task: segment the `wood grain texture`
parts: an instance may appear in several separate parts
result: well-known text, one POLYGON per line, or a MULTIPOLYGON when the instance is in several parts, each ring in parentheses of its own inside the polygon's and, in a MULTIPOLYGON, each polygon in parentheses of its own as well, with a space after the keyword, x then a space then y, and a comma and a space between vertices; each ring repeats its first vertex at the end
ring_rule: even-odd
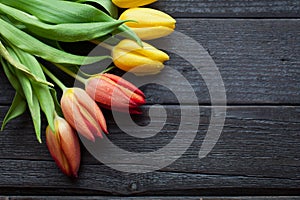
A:
MULTIPOLYGON (((191 45, 180 39, 164 42, 170 47, 171 60, 166 64, 179 71, 189 82, 188 86, 179 80, 174 73, 163 73, 157 77, 172 79, 172 83, 178 92, 184 97, 181 107, 173 93, 166 88, 154 84, 141 87, 147 96, 148 104, 163 104, 169 117, 165 120, 158 112, 151 118, 155 126, 163 125, 161 132, 155 136, 145 139, 133 138, 119 129, 109 112, 105 111, 110 132, 109 139, 124 150, 136 152, 152 152, 162 148, 172 140, 176 134, 182 113, 180 109, 193 111, 197 108, 189 98, 190 94, 184 89, 191 84, 199 100, 201 117, 195 140, 181 158, 170 165, 154 172, 142 174, 132 174, 118 171, 108 167, 95 159, 82 145, 82 161, 79 180, 69 179, 60 172, 49 154, 45 144, 37 143, 28 113, 8 124, 7 128, 0 135, 0 195, 0 199, 50 199, 45 195, 55 195, 51 199, 173 199, 288 199, 299 199, 300 189, 300 63, 300 0, 262 0, 170 0, 155 2, 150 6, 166 12, 177 18, 177 30, 194 39, 204 47, 217 65, 224 82, 229 106, 223 131, 214 149, 203 160, 197 157, 207 131, 211 115, 210 96, 204 80, 188 62, 173 52, 172 46, 176 43, 185 47, 191 45), (202 197, 204 196, 230 196, 225 198, 202 197), (261 197, 244 197, 256 195, 261 197), (174 197, 165 197, 170 194, 174 197), (63 197, 58 195, 68 195, 63 197)), ((2 121, 15 92, 8 83, 1 67, 0 72, 0 118, 2 121)), ((146 126, 150 123, 147 104, 143 117, 132 117, 137 124, 144 126, 144 132, 131 131, 136 134, 149 133, 153 129, 146 126)), ((178 148, 182 148, 187 141, 182 140, 178 148)), ((195 130, 185 130, 186 135, 190 134, 195 130)), ((197 55, 190 54, 192 59, 198 59, 197 55)), ((44 131, 46 124, 45 119, 42 126, 44 131)), ((162 152, 161 159, 166 158, 162 152)), ((160 40, 152 43, 160 44, 160 40)), ((64 81, 67 76, 61 76, 64 81)), ((73 83, 67 78, 67 83, 73 83)), ((74 51, 81 52, 80 48, 74 51)), ((157 110, 158 106, 151 108, 157 110)))
MULTIPOLYGON (((153 194, 174 195, 187 194, 203 195, 203 191, 220 194, 241 194, 245 192, 250 195, 258 194, 267 195, 266 191, 270 190, 278 194, 283 191, 296 194, 300 184, 300 159, 299 155, 300 133, 300 107, 235 107, 228 107, 226 123, 222 134, 217 144, 208 156, 200 160, 197 156, 209 123, 210 113, 210 107, 201 107, 201 120, 197 136, 193 143, 184 155, 174 163, 156 172, 141 174, 131 174, 116 171, 102 164, 91 156, 87 151, 83 149, 83 159, 79 179, 75 181, 67 178, 59 171, 49 155, 45 145, 36 142, 32 127, 27 116, 16 119, 15 124, 11 123, 0 137, 0 192, 4 193, 7 188, 20 188, 20 193, 24 194, 21 188, 25 187, 32 191, 38 188, 58 189, 63 188, 68 191, 78 190, 78 193, 91 194, 100 193, 130 195, 149 195, 153 194)), ((178 106, 166 106, 168 118, 162 131, 155 137, 143 140, 130 137, 117 128, 107 112, 106 114, 109 122, 110 140, 119 146, 129 151, 145 152, 154 151, 168 143, 174 136, 180 122, 180 110, 178 106)), ((149 123, 149 118, 145 116, 134 119, 139 124, 145 124, 149 123)), ((153 116, 153 120, 159 123, 163 121, 160 116, 153 116)), ((195 110, 194 106, 183 106, 182 109, 195 110)), ((1 107, 1 116, 9 108, 1 107)), ((149 130, 145 127, 145 133, 149 130)))
POLYGON ((292 196, 282 196, 274 197, 268 196, 258 197, 247 197, 243 196, 239 197, 200 197, 202 196, 196 197, 197 196, 191 197, 186 197, 188 196, 182 197, 178 196, 174 197, 162 197, 164 196, 158 197, 154 196, 144 197, 122 197, 100 196, 87 196, 83 197, 73 196, 53 196, 55 197, 47 196, 26 196, 22 197, 16 196, 2 196, 4 197, 0 197, 0 200, 35 200, 37 199, 42 200, 46 200, 51 199, 49 200, 59 199, 63 200, 72 199, 76 200, 80 199, 93 200, 105 200, 109 199, 116 200, 144 200, 148 199, 155 200, 275 200, 279 199, 286 200, 298 200, 300 197, 292 196))
MULTIPOLYGON (((299 72, 300 56, 300 21, 296 20, 190 20, 181 20, 178 24, 177 30, 193 38, 207 50, 217 66, 224 81, 227 97, 228 104, 298 104, 300 100, 300 81, 299 72)), ((200 105, 210 103, 210 99, 206 85, 204 81, 188 62, 173 54, 170 61, 166 64, 176 69, 189 80, 198 97, 200 105)), ((145 89, 146 95, 150 96, 147 102, 156 103, 175 103, 174 98, 166 88, 157 88, 157 85, 150 85, 145 89)), ((182 82, 174 81, 175 86, 183 96, 189 97, 182 82)), ((180 42, 182 47, 190 46, 179 38, 176 40, 169 40, 170 49, 180 42)), ((164 73, 161 78, 173 79, 177 80, 177 76, 171 73, 164 73)), ((194 56, 193 59, 197 60, 199 56, 194 56)), ((211 71, 205 71, 204 74, 209 74, 211 71)))
POLYGON ((170 0, 166 1, 159 1, 150 6, 164 11, 176 17, 199 17, 204 18, 208 17, 233 18, 286 18, 288 17, 299 18, 300 14, 300 2, 295 0, 275 0, 271 1, 265 0, 180 0, 182 1, 174 0, 170 0))
MULTIPOLYGON (((177 30, 193 38, 207 50, 217 66, 222 76, 225 86, 228 104, 300 104, 300 56, 300 20, 220 20, 182 19, 178 21, 177 30)), ((210 104, 210 97, 205 82, 196 70, 187 62, 179 56, 172 54, 170 61, 166 64, 175 69, 186 78, 195 91, 200 104, 210 104)), ((143 88, 149 104, 157 103, 162 104, 178 104, 177 100, 167 88, 159 87, 155 84, 144 86, 143 88)), ((176 89, 185 99, 184 103, 188 104, 191 103, 189 98, 190 94, 184 89, 188 86, 178 80, 177 76, 173 73, 164 73, 157 76, 163 79, 175 80, 172 83, 176 89)), ((14 93, 3 74, 2 69, 0 69, 0 82, 1 86, 0 95, 0 104, 9 104, 13 97, 14 93)), ((185 42, 179 39, 175 41, 169 41, 168 45, 172 52, 172 45, 179 44, 186 46, 185 42)), ((198 59, 198 55, 191 58, 198 59)), ((208 74, 211 72, 203 72, 208 74)))

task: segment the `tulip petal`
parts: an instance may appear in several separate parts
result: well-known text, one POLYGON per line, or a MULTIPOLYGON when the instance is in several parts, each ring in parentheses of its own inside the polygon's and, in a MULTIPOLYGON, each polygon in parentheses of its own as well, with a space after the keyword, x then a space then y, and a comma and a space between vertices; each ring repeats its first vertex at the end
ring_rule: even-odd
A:
POLYGON ((88 139, 92 141, 95 141, 95 139, 93 135, 88 127, 85 123, 85 121, 78 109, 78 103, 74 96, 71 96, 72 99, 66 98, 66 100, 62 99, 61 104, 62 110, 66 119, 74 129, 75 129, 82 135, 88 139))
POLYGON ((112 96, 112 102, 113 104, 114 102, 117 107, 119 103, 124 103, 125 105, 129 103, 130 105, 137 106, 137 101, 136 103, 132 97, 133 95, 137 96, 139 96, 134 98, 136 98, 138 102, 143 102, 144 100, 144 98, 137 95, 132 91, 116 83, 110 79, 105 77, 102 77, 103 81, 106 82, 107 87, 111 87, 112 89, 111 98, 112 96))
POLYGON ((105 73, 105 74, 101 75, 108 78, 112 80, 117 84, 122 86, 128 89, 145 98, 145 96, 143 92, 134 85, 133 84, 118 76, 117 75, 105 73))
POLYGON ((176 20, 174 19, 169 15, 161 11, 149 8, 131 8, 122 13, 119 19, 122 20, 133 20, 129 22, 124 23, 129 27, 143 40, 149 40, 167 36, 168 35, 172 33, 175 28, 176 20))
POLYGON ((79 88, 74 88, 68 89, 64 92, 61 102, 62 110, 66 119, 74 129, 75 129, 81 134, 88 139, 92 141, 96 141, 94 135, 102 137, 102 131, 108 133, 106 124, 105 119, 101 111, 93 99, 83 90, 79 88))
MULTIPOLYGON (((97 122, 94 126, 97 124, 98 125, 102 128, 101 129, 100 131, 97 131, 97 135, 101 137, 102 137, 101 130, 106 133, 108 133, 107 128, 106 121, 104 117, 102 112, 93 99, 83 90, 78 88, 76 94, 79 104, 83 106, 91 116, 91 119, 93 119, 97 122)), ((93 120, 89 121, 91 122, 93 120)))
MULTIPOLYGON (((93 114, 88 112, 88 111, 80 107, 78 107, 79 112, 80 110, 81 115, 83 118, 84 124, 88 127, 89 131, 92 135, 96 135, 102 138, 103 138, 102 134, 102 130, 101 129, 100 124, 98 124, 97 118, 93 116, 93 114)), ((96 112, 96 109, 95 111, 92 112, 96 112)))
POLYGON ((140 46, 135 42, 134 41, 125 39, 126 40, 123 40, 116 46, 114 50, 118 52, 121 57, 121 55, 134 54, 149 58, 149 59, 162 62, 169 60, 169 56, 165 53, 164 52, 159 50, 153 46, 147 43, 143 42, 143 47, 140 46))
POLYGON ((116 5, 121 8, 125 8, 136 7, 147 5, 157 1, 158 0, 112 0, 112 2, 116 5))
MULTIPOLYGON (((118 76, 110 74, 99 74, 90 78, 86 83, 86 92, 96 101, 103 107, 109 109, 123 112, 127 112, 133 110, 137 110, 137 107, 145 103, 145 98, 144 94, 133 85, 127 81, 118 76), (142 95, 135 93, 135 90, 142 94, 142 95)), ((139 112, 133 112, 136 113, 141 113, 139 112)))
POLYGON ((145 101, 144 97, 137 94, 129 90, 128 89, 121 86, 119 86, 123 88, 119 88, 130 98, 130 102, 128 103, 135 105, 140 105, 145 104, 145 101))
POLYGON ((48 126, 46 130, 46 143, 50 153, 52 157, 56 163, 58 167, 62 170, 62 172, 69 176, 71 176, 71 174, 69 166, 65 157, 61 149, 59 138, 59 136, 55 133, 52 132, 49 126, 48 126))
MULTIPOLYGON (((97 135, 102 138, 103 137, 101 131, 102 127, 103 127, 102 123, 106 121, 99 120, 99 118, 104 118, 102 113, 97 105, 85 91, 81 89, 77 89, 75 94, 79 103, 77 104, 81 106, 77 108, 80 112, 84 122, 87 126, 91 132, 92 134, 97 135)), ((105 130, 107 133, 106 126, 106 122, 105 124, 104 132, 105 130)))
POLYGON ((81 111, 80 112, 80 107, 76 105, 76 109, 74 109, 74 116, 76 117, 74 123, 75 123, 75 127, 74 127, 81 135, 85 137, 89 140, 94 142, 95 140, 94 134, 92 133, 97 132, 90 129, 92 129, 90 123, 86 118, 87 118, 83 113, 85 112, 81 111))
POLYGON ((96 79, 91 79, 89 83, 88 84, 88 88, 87 90, 90 96, 95 97, 94 99, 98 102, 108 105, 113 105, 117 107, 118 107, 122 106, 120 104, 128 105, 130 101, 129 97, 122 92, 116 83, 109 79, 105 77, 100 78, 96 79), (94 94, 90 92, 92 92, 93 90, 94 94))
POLYGON ((168 27, 172 29, 176 28, 175 27, 176 20, 174 19, 169 15, 161 11, 149 8, 131 8, 122 13, 119 19, 122 20, 132 20, 137 22, 128 22, 125 24, 131 28, 137 28, 152 27, 161 26, 168 27))
POLYGON ((58 131, 60 138, 61 148, 69 165, 72 176, 77 177, 77 173, 80 165, 80 145, 78 139, 70 125, 63 119, 59 117, 57 117, 60 125, 58 127, 58 131))
POLYGON ((162 63, 158 61, 154 61, 146 57, 144 57, 134 54, 128 54, 124 55, 123 52, 118 51, 114 51, 113 56, 115 65, 117 66, 121 69, 125 71, 129 71, 136 74, 146 74, 144 75, 151 74, 156 74, 160 72, 164 67, 162 63))
POLYGON ((135 28, 131 28, 141 39, 146 40, 151 40, 167 36, 173 33, 174 29, 167 27, 161 26, 158 26, 154 27, 149 27, 135 28))

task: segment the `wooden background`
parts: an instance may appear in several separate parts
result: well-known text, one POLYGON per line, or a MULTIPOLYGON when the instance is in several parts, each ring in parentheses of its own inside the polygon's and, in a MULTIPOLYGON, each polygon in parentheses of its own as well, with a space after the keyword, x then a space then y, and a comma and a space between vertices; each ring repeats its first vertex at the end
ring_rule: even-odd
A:
MULTIPOLYGON (((78 180, 72 180, 63 175, 56 166, 49 154, 45 145, 37 143, 28 114, 15 120, 0 135, 0 194, 5 199, 21 199, 25 196, 41 195, 35 198, 46 198, 45 195, 89 196, 82 199, 106 199, 110 196, 127 196, 126 199, 136 199, 129 196, 146 199, 186 199, 200 199, 195 196, 296 196, 300 195, 300 19, 300 0, 292 0, 162 0, 150 6, 166 12, 177 18, 177 30, 195 39, 207 50, 217 65, 225 84, 228 103, 228 110, 225 126, 219 141, 209 155, 201 160, 196 158, 209 122, 211 108, 209 94, 204 82, 184 60, 173 56, 168 64, 187 77, 197 94, 201 108, 201 121, 196 139, 186 153, 178 160, 169 166, 155 172, 143 174, 132 174, 116 171, 102 164, 91 156, 86 150, 82 151, 82 162, 78 180), (175 196, 170 198, 164 196, 175 196)), ((105 112, 108 117, 108 122, 112 140, 124 148, 139 148, 144 145, 149 151, 168 143, 177 129, 176 124, 180 123, 179 103, 167 89, 156 85, 143 86, 149 105, 145 106, 145 111, 152 104, 163 104, 168 112, 168 119, 164 128, 159 136, 140 144, 119 130, 109 112, 105 112)), ((0 68, 0 116, 2 120, 10 105, 14 92, 0 68)), ((138 119, 139 124, 148 123, 149 118, 145 115, 138 119)), ((182 109, 193 107, 187 103, 182 109)), ((288 199, 297 199, 297 197, 284 197, 288 199)))

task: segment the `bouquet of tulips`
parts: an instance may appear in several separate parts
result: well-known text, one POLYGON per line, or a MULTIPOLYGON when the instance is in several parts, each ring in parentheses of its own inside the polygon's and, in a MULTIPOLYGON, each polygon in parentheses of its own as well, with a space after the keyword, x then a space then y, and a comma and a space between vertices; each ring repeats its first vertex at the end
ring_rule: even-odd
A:
POLYGON ((16 92, 10 108, 2 123, 2 129, 11 120, 23 114, 28 107, 31 116, 37 139, 41 143, 41 112, 44 113, 49 125, 46 129, 46 142, 50 153, 61 170, 68 176, 77 177, 80 161, 80 146, 77 133, 92 141, 97 137, 101 138, 103 133, 108 133, 105 119, 100 108, 111 109, 122 112, 129 112, 133 114, 140 114, 139 106, 145 104, 145 96, 137 87, 120 77, 106 72, 100 72, 96 74, 77 76, 78 66, 100 62, 105 59, 111 59, 115 66, 125 71, 129 71, 137 75, 151 75, 159 73, 163 68, 163 63, 170 58, 167 54, 142 41, 154 39, 168 35, 174 30, 176 21, 168 15, 160 11, 148 8, 140 7, 151 3, 156 0, 4 0, 0 0, 0 59, 3 70, 16 92), (99 44, 111 51, 111 55, 87 56, 75 55, 64 50, 60 46, 61 42, 73 43, 83 41, 99 44), (84 89, 76 87, 69 88, 44 65, 45 61, 53 64, 57 68, 79 80, 84 85, 84 89), (122 32, 121 36, 115 37, 118 42, 114 45, 102 43, 106 38, 114 36, 122 32), (57 97, 54 84, 63 91, 61 99, 57 97), (118 8, 127 8, 119 17, 118 8))

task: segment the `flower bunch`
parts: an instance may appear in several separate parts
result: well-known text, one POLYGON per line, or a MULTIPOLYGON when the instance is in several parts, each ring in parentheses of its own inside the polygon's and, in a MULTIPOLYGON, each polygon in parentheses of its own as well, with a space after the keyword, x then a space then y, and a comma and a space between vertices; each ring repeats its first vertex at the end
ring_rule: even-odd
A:
POLYGON ((136 114, 141 114, 140 106, 145 104, 145 96, 142 91, 132 84, 119 76, 107 72, 100 72, 96 74, 77 76, 78 66, 100 62, 105 59, 111 59, 115 66, 125 71, 131 72, 137 75, 150 75, 159 73, 163 69, 164 63, 170 58, 167 54, 141 40, 150 40, 166 36, 174 30, 176 21, 168 15, 160 11, 148 8, 139 8, 156 0, 83 0, 79 1, 71 0, 0 0, 0 59, 3 70, 16 92, 10 108, 2 123, 2 130, 8 122, 24 113, 28 107, 31 116, 37 139, 41 143, 41 112, 44 113, 49 125, 46 129, 46 142, 51 155, 63 173, 69 176, 77 177, 80 161, 80 146, 77 133, 89 140, 94 141, 109 132, 101 108, 136 114), (83 56, 72 54, 60 47, 60 42, 71 43, 80 41, 93 42, 101 45, 111 51, 111 55, 83 56), (76 87, 67 87, 44 65, 45 61, 54 65, 59 69, 77 79, 83 83, 84 89, 76 87), (118 41, 114 45, 100 42, 111 36, 118 41), (63 91, 60 100, 57 96, 54 83, 63 91), (119 16, 117 8, 129 8, 119 16), (92 6, 88 2, 99 4, 102 10, 92 6))

